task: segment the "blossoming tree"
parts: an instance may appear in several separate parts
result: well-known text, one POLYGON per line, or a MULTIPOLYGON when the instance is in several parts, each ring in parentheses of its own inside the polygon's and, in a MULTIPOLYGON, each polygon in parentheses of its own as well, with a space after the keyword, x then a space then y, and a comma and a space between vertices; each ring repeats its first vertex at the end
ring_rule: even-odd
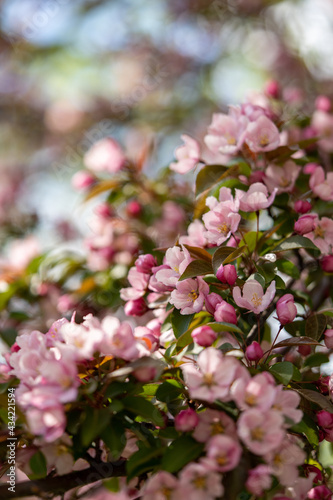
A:
MULTIPOLYGON (((9 281, 3 302, 15 323, 15 332, 6 337, 10 347, 1 366, 3 399, 8 390, 16 389, 17 416, 15 426, 17 466, 30 478, 9 491, 6 484, 0 486, 1 498, 17 498, 35 494, 40 498, 100 498, 157 500, 206 499, 332 499, 333 388, 329 358, 333 345, 332 275, 333 271, 333 174, 330 170, 333 134, 327 123, 333 120, 326 98, 319 99, 312 118, 282 123, 283 104, 268 93, 260 106, 253 102, 230 107, 228 114, 215 113, 202 144, 185 134, 170 169, 181 175, 196 169, 195 198, 192 211, 191 196, 182 180, 177 185, 168 169, 154 182, 143 177, 140 161, 132 162, 112 138, 97 142, 85 157, 86 170, 76 174, 72 183, 90 199, 104 192, 109 197, 97 207, 93 225, 94 235, 86 240, 88 255, 85 262, 67 259, 67 271, 52 279, 45 271, 48 256, 37 256, 9 281), (57 309, 68 317, 56 319, 46 332, 27 327, 27 318, 15 312, 16 297, 38 304, 40 315, 44 301, 57 291, 57 309), (81 284, 73 290, 70 281, 74 278, 81 284)), ((5 439, 1 460, 5 475, 10 467, 5 439)), ((4 431, 13 428, 2 411, 4 431)))

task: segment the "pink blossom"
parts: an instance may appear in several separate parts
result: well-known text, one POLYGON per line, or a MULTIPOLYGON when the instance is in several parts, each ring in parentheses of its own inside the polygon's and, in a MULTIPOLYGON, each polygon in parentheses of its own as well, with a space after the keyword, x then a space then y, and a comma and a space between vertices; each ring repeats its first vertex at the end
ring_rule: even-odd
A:
POLYGON ((327 173, 325 179, 325 173, 324 169, 319 165, 312 174, 309 181, 309 185, 314 194, 323 200, 328 201, 333 201, 333 172, 327 173))
POLYGON ((74 189, 79 191, 82 190, 86 189, 92 186, 96 181, 96 177, 89 172, 84 170, 80 170, 73 175, 72 180, 72 185, 74 189))
POLYGON ((194 500, 212 500, 223 495, 224 489, 221 480, 221 475, 216 472, 209 469, 202 463, 190 463, 182 470, 179 476, 180 484, 186 486, 187 498, 194 500))
POLYGON ((311 203, 305 200, 297 200, 294 205, 294 208, 297 213, 304 214, 308 212, 312 209, 312 207, 311 203))
POLYGON ((173 475, 165 471, 160 471, 150 477, 146 483, 141 498, 144 500, 175 500, 180 497, 174 496, 175 492, 179 493, 179 482, 177 478, 173 475))
POLYGON ((127 278, 129 282, 133 286, 126 288, 120 289, 120 295, 123 300, 134 300, 138 299, 143 296, 146 292, 148 284, 150 278, 150 274, 146 274, 138 271, 136 267, 132 267, 129 271, 127 278))
POLYGON ((277 448, 281 443, 284 436, 284 432, 282 427, 283 421, 282 417, 275 411, 270 411, 264 412, 260 409, 250 409, 241 414, 238 421, 238 434, 240 438, 253 454, 263 455, 277 448))
POLYGON ((282 385, 276 386, 276 393, 274 402, 272 406, 272 409, 278 412, 283 416, 294 422, 295 424, 300 422, 303 416, 303 412, 296 408, 299 406, 301 399, 298 393, 294 391, 290 390, 284 390, 282 385))
POLYGON ((184 145, 177 148, 175 152, 175 156, 178 161, 170 164, 170 169, 180 174, 186 174, 196 166, 200 159, 200 147, 198 142, 194 139, 189 136, 184 134, 185 135, 180 136, 184 143, 184 145))
POLYGON ((246 349, 246 356, 249 361, 255 361, 255 362, 259 361, 262 357, 264 353, 259 343, 255 341, 253 341, 246 349))
POLYGON ((275 399, 276 393, 276 388, 273 384, 269 383, 264 373, 255 375, 252 379, 248 380, 240 378, 233 383, 231 390, 232 397, 239 408, 243 410, 248 409, 255 408, 259 409, 263 412, 270 409, 275 399))
POLYGON ((217 336, 217 333, 210 327, 206 325, 195 328, 191 333, 191 335, 194 341, 199 345, 204 347, 208 347, 212 345, 212 343, 216 340, 217 336))
POLYGON ((271 486, 272 482, 272 471, 270 467, 266 465, 259 465, 253 469, 249 470, 249 475, 246 482, 246 486, 249 491, 254 495, 258 497, 263 495, 264 491, 269 490, 271 486))
POLYGON ((175 418, 175 427, 177 431, 181 432, 185 432, 192 431, 197 425, 199 421, 199 418, 195 410, 189 408, 185 410, 181 410, 175 418))
POLYGON ((242 294, 239 287, 235 287, 233 290, 233 297, 237 305, 240 307, 248 309, 252 311, 256 314, 258 314, 266 309, 273 299, 275 295, 275 281, 272 281, 267 290, 265 294, 262 287, 257 281, 253 280, 248 280, 243 287, 242 294))
POLYGON ((294 298, 292 294, 286 294, 279 299, 276 305, 277 315, 281 325, 285 325, 292 322, 295 318, 297 314, 297 309, 294 302, 294 298))
POLYGON ((193 364, 187 363, 182 365, 182 370, 184 374, 185 383, 188 387, 191 398, 207 401, 211 403, 218 399, 225 401, 230 400, 230 386, 234 380, 238 366, 238 362, 233 358, 223 356, 221 352, 209 346, 199 354, 197 361, 197 367, 193 364))
POLYGON ((303 235, 310 232, 314 230, 316 226, 315 222, 317 218, 317 216, 313 214, 302 215, 295 223, 294 226, 294 231, 298 234, 303 235))
POLYGON ((332 253, 333 239, 333 220, 327 217, 322 217, 320 220, 316 219, 315 223, 315 227, 313 231, 305 234, 305 236, 311 240, 321 251, 325 255, 332 253))
POLYGON ((324 256, 320 261, 321 268, 322 268, 324 272, 331 273, 333 273, 333 255, 326 255, 328 256, 324 256))
POLYGON ((264 89, 266 95, 275 99, 276 99, 279 97, 281 89, 279 83, 275 80, 268 80, 270 81, 266 82, 264 89))
POLYGON ((221 264, 216 273, 216 277, 223 283, 228 283, 232 287, 235 283, 237 279, 237 273, 236 269, 234 265, 228 264, 224 266, 221 264))
POLYGON ((42 436, 46 442, 52 442, 64 435, 66 420, 62 405, 56 405, 58 406, 48 408, 41 410, 37 408, 28 408, 26 415, 28 425, 29 429, 32 434, 42 436))
POLYGON ((234 154, 241 149, 244 141, 245 130, 248 122, 248 120, 245 116, 233 114, 233 116, 219 113, 220 114, 213 114, 212 122, 208 129, 208 133, 205 137, 204 140, 209 150, 216 154, 220 153, 225 154, 234 154))
POLYGON ((73 468, 74 462, 72 453, 70 452, 72 445, 72 441, 66 433, 61 438, 51 443, 45 444, 42 446, 40 450, 44 455, 46 459, 48 467, 56 467, 57 474, 62 475, 71 472, 73 468))
POLYGON ((231 211, 229 206, 223 202, 220 202, 211 210, 203 215, 203 221, 207 230, 205 236, 210 244, 220 245, 230 237, 232 233, 236 232, 241 219, 240 215, 231 211))
POLYGON ((236 426, 234 422, 226 413, 215 410, 207 409, 204 411, 198 413, 199 421, 198 425, 194 428, 193 436, 196 440, 203 443, 208 441, 212 436, 224 434, 232 437, 236 437, 236 426))
POLYGON ((224 186, 222 186, 219 191, 219 197, 218 201, 214 196, 208 196, 206 199, 206 205, 212 210, 218 206, 219 206, 221 202, 223 207, 228 207, 231 211, 235 213, 239 211, 239 202, 238 198, 233 197, 231 189, 224 186))
POLYGON ((214 292, 213 292, 211 293, 210 293, 206 296, 205 303, 207 311, 211 314, 214 315, 217 305, 224 301, 223 300, 222 297, 218 294, 214 292))
POLYGON ((99 349, 100 342, 102 341, 104 336, 102 330, 95 328, 92 334, 92 330, 83 324, 67 323, 62 326, 60 331, 65 343, 75 348, 77 359, 88 359, 92 357, 95 351, 99 349))
POLYGON ((131 300, 126 303, 124 307, 124 311, 127 316, 141 316, 147 312, 148 308, 145 301, 143 297, 141 297, 135 300, 131 300))
POLYGON ((323 95, 318 95, 315 101, 315 105, 316 109, 327 112, 330 111, 331 107, 331 102, 329 98, 327 96, 323 95))
POLYGON ((307 163, 303 168, 303 172, 308 175, 312 175, 319 166, 317 163, 311 162, 309 163, 307 163))
POLYGON ((153 274, 150 278, 148 287, 151 291, 159 293, 163 293, 172 291, 174 287, 170 285, 167 285, 157 279, 156 276, 157 273, 162 270, 166 270, 170 271, 170 266, 163 264, 164 265, 153 267, 152 270, 153 274))
POLYGON ((185 247, 181 247, 175 246, 166 250, 165 260, 165 264, 169 265, 169 269, 165 269, 159 270, 156 274, 156 279, 166 285, 174 287, 177 283, 180 277, 186 269, 190 262, 193 260, 188 251, 185 247))
POLYGON ((177 283, 176 288, 171 294, 169 301, 172 304, 179 310, 180 308, 181 314, 185 315, 194 313, 198 312, 202 310, 204 305, 205 299, 209 292, 209 286, 200 276, 195 279, 187 279, 183 281, 177 283))
POLYGON ((126 206, 126 214, 130 217, 138 217, 142 214, 143 208, 141 204, 141 203, 136 200, 132 200, 128 202, 126 206))
POLYGON ((120 322, 119 319, 111 316, 107 316, 102 321, 101 326, 105 335, 100 345, 100 351, 106 355, 111 355, 130 361, 136 359, 140 356, 140 352, 138 344, 136 341, 132 327, 128 322, 120 322))
POLYGON ((224 322, 233 324, 237 324, 238 321, 237 318, 236 312, 233 306, 222 299, 222 301, 216 305, 216 308, 214 313, 214 317, 215 321, 220 322, 224 322))
POLYGON ((275 165, 271 164, 266 168, 264 181, 266 185, 270 192, 273 192, 276 187, 277 189, 277 194, 285 192, 291 192, 293 189, 301 169, 301 167, 297 165, 291 159, 282 166, 275 165))
POLYGON ((179 238, 179 242, 182 246, 184 244, 196 247, 204 247, 207 245, 207 241, 205 235, 204 236, 205 231, 204 224, 196 218, 188 227, 187 232, 188 236, 182 236, 179 238))
POLYGON ((315 132, 320 138, 318 142, 319 146, 325 151, 329 153, 333 151, 333 132, 332 134, 333 126, 333 115, 324 111, 320 110, 316 110, 312 117, 311 125, 315 132))
POLYGON ((275 149, 279 146, 280 142, 280 137, 278 129, 275 125, 270 119, 263 115, 260 115, 255 121, 248 124, 246 131, 245 141, 253 152, 263 152, 270 151, 275 149))
POLYGON ((307 493, 307 498, 313 500, 331 500, 332 498, 333 493, 332 492, 328 487, 324 485, 320 485, 313 488, 309 491, 307 493))
POLYGON ((84 156, 84 162, 87 168, 93 171, 98 172, 105 171, 111 173, 115 173, 121 170, 124 166, 127 160, 123 151, 118 142, 111 138, 104 138, 95 143, 84 156))
POLYGON ((275 198, 277 192, 277 188, 274 188, 271 195, 268 198, 268 193, 267 188, 264 184, 260 183, 253 183, 250 187, 246 193, 236 188, 236 198, 238 198, 240 202, 240 210, 247 212, 258 211, 262 209, 265 209, 272 205, 275 198))
MULTIPOLYGON (((306 456, 305 452, 301 449, 299 445, 286 438, 282 442, 278 448, 272 450, 264 456, 265 460, 271 467, 273 471, 273 475, 277 476, 281 484, 285 486, 290 486, 298 479, 298 466, 303 464, 305 462, 306 456)), ((273 413, 277 415, 276 411, 271 413, 273 413)), ((275 425, 271 427, 275 429, 275 425)))
POLYGON ((201 462, 211 469, 221 472, 232 470, 238 465, 242 454, 242 449, 237 440, 225 435, 215 435, 207 442, 207 458, 202 459, 201 462))
POLYGON ((156 266, 157 266, 157 262, 155 258, 150 254, 143 254, 138 257, 135 262, 135 266, 138 272, 145 274, 149 274, 152 272, 152 268, 156 266))
POLYGON ((328 349, 333 349, 333 329, 327 329, 324 333, 324 340, 325 344, 328 349))

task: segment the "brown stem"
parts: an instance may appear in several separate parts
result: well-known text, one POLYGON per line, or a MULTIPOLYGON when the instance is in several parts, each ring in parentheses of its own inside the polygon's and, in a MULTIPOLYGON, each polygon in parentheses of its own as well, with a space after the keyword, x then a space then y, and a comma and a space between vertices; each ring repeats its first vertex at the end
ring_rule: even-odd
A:
POLYGON ((0 498, 4 500, 12 498, 20 498, 30 496, 37 496, 43 499, 47 494, 60 495, 74 488, 79 487, 99 481, 105 478, 126 476, 126 460, 123 459, 116 462, 99 462, 95 461, 91 462, 91 467, 83 470, 70 472, 71 473, 56 477, 49 477, 41 479, 26 481, 15 484, 15 492, 8 491, 9 483, 0 485, 0 498))

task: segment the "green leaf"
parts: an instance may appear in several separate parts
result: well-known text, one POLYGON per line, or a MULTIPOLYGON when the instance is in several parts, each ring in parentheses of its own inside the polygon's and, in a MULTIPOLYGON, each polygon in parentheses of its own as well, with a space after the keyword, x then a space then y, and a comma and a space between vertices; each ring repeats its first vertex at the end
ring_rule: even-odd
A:
POLYGON ((184 389, 184 388, 181 383, 173 379, 171 379, 164 382, 159 386, 157 391, 156 392, 156 399, 163 402, 167 403, 177 398, 183 393, 184 389))
POLYGON ((274 350, 275 348, 286 347, 294 346, 311 345, 322 345, 315 340, 308 337, 296 337, 294 338, 289 338, 282 341, 276 344, 275 343, 274 350))
POLYGON ((172 443, 166 450, 162 459, 162 468, 167 471, 171 473, 177 472, 182 468, 188 463, 198 458, 202 453, 204 448, 204 444, 199 443, 191 437, 187 435, 183 435, 172 443))
POLYGON ((302 336, 306 335, 305 334, 305 321, 303 320, 299 320, 295 321, 291 322, 293 323, 287 324, 284 327, 284 328, 290 335, 295 336, 298 334, 302 336))
POLYGON ((191 323, 194 316, 194 314, 186 315, 182 315, 178 309, 174 309, 172 313, 171 314, 171 320, 173 331, 175 335, 176 338, 178 338, 184 333, 187 331, 191 323))
POLYGON ((206 325, 210 327, 216 332, 233 332, 241 334, 243 334, 243 331, 237 326, 233 324, 224 322, 211 322, 213 323, 209 323, 206 325))
POLYGON ((330 413, 333 413, 333 405, 327 397, 320 393, 319 392, 307 389, 297 389, 297 392, 306 399, 317 405, 330 413))
POLYGON ((313 314, 313 315, 309 317, 306 321, 305 328, 305 334, 306 336, 314 339, 319 341, 322 335, 326 328, 327 320, 327 319, 324 314, 313 314))
POLYGON ((297 266, 290 261, 289 261, 285 259, 278 259, 275 264, 279 271, 280 271, 288 275, 294 279, 298 279, 300 276, 300 272, 297 266))
POLYGON ((204 275, 209 274, 213 274, 213 269, 211 263, 206 262, 206 261, 199 260, 195 260, 189 263, 189 264, 181 276, 180 275, 179 281, 181 281, 190 278, 195 278, 195 277, 204 275))
POLYGON ((317 367, 329 362, 329 356, 326 354, 318 352, 311 355, 306 358, 304 363, 304 367, 317 367))
POLYGON ((316 425, 313 420, 308 415, 304 414, 303 419, 298 423, 294 425, 291 429, 292 431, 297 433, 304 434, 308 440, 311 445, 316 447, 319 443, 318 434, 318 429, 316 425))
POLYGON ((47 464, 46 459, 44 455, 41 451, 37 451, 31 458, 29 462, 29 465, 32 472, 33 473, 29 475, 29 479, 33 480, 42 478, 46 477, 47 473, 47 464))
POLYGON ((147 448, 143 447, 136 452, 132 455, 130 457, 126 464, 127 474, 127 482, 134 478, 154 469, 159 463, 159 459, 163 452, 163 447, 153 448, 147 448))
POLYGON ((235 260, 244 252, 245 248, 246 247, 242 247, 235 250, 235 248, 231 247, 223 246, 225 247, 220 247, 214 252, 212 262, 213 267, 215 275, 221 264, 227 264, 235 260))
POLYGON ((240 242, 239 244, 240 246, 245 245, 247 246, 250 252, 253 252, 255 248, 257 243, 263 235, 262 231, 258 233, 258 237, 256 231, 250 231, 245 234, 243 238, 240 242))
POLYGON ((269 370, 275 377, 276 379, 284 385, 288 385, 291 380, 295 380, 299 381, 301 380, 301 376, 298 369, 290 362, 284 361, 285 362, 280 362, 273 365, 269 370))
POLYGON ((109 449, 113 460, 117 460, 120 456, 126 444, 127 440, 125 435, 125 431, 124 427, 120 418, 112 418, 109 425, 107 427, 100 435, 101 438, 109 449))
POLYGON ((14 328, 6 328, 0 332, 1 339, 10 347, 15 343, 18 333, 16 329, 14 328))
POLYGON ((236 174, 239 170, 238 164, 229 167, 222 165, 207 165, 201 169, 197 176, 196 181, 196 196, 207 190, 227 177, 231 176, 236 174))
POLYGON ((303 248, 308 250, 312 250, 316 256, 320 256, 320 251, 318 247, 309 239, 303 236, 296 235, 288 238, 283 241, 271 250, 273 252, 281 252, 293 250, 303 248))
POLYGON ((280 289, 284 290, 286 287, 286 285, 284 281, 280 276, 276 275, 274 279, 274 280, 276 284, 276 289, 280 289))
POLYGON ((81 443, 83 447, 88 447, 92 441, 99 436, 108 425, 110 421, 110 410, 107 408, 100 408, 100 409, 88 407, 85 411, 85 417, 81 427, 80 433, 80 437, 81 443))
POLYGON ((151 422, 158 426, 164 426, 164 420, 160 410, 149 401, 141 397, 137 396, 126 396, 122 401, 124 408, 132 413, 137 416, 138 415, 151 422))
POLYGON ((120 487, 119 482, 119 478, 117 477, 113 477, 104 481, 103 480, 103 485, 107 490, 115 493, 119 491, 120 487))

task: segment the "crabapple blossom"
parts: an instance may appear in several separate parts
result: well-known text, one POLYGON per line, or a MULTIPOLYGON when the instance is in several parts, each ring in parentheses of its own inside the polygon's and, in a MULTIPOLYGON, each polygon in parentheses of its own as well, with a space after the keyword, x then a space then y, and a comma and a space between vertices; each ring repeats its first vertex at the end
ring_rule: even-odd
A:
POLYGON ((270 196, 268 196, 268 191, 266 186, 263 183, 257 182, 252 184, 247 192, 237 189, 235 190, 236 194, 236 198, 239 200, 240 206, 240 210, 247 212, 257 211, 268 208, 270 206, 271 206, 275 198, 277 192, 277 188, 274 188, 270 196))
POLYGON ((195 167, 198 163, 200 159, 200 147, 198 142, 194 139, 189 136, 184 134, 185 135, 180 136, 184 143, 184 145, 177 148, 175 152, 175 156, 178 161, 170 164, 170 169, 180 174, 186 174, 195 167))
POLYGON ((181 410, 175 418, 175 427, 177 431, 182 432, 187 432, 193 430, 197 425, 199 421, 199 418, 195 410, 189 408, 185 410, 181 410))
POLYGON ((179 493, 179 482, 177 478, 173 475, 168 472, 164 471, 159 471, 148 479, 147 483, 145 485, 141 498, 144 500, 177 500, 178 496, 173 496, 179 493))
POLYGON ((246 131, 245 137, 245 141, 251 150, 256 153, 270 151, 275 149, 279 146, 280 142, 280 137, 279 132, 276 126, 270 119, 263 115, 261 115, 254 121, 248 124, 246 131))
POLYGON ((200 353, 197 360, 197 367, 191 363, 186 363, 182 365, 182 369, 184 376, 185 382, 188 387, 190 396, 194 398, 212 403, 217 399, 224 401, 230 400, 229 390, 231 385, 235 378, 238 366, 238 362, 233 358, 223 356, 221 352, 209 347, 200 353))
POLYGON ((127 360, 127 361, 136 359, 142 355, 146 354, 147 350, 142 347, 141 348, 136 340, 132 327, 129 322, 120 322, 119 319, 111 316, 107 316, 102 320, 101 327, 104 335, 103 336, 100 343, 100 351, 107 355, 112 355, 127 360))
POLYGON ((294 205, 294 208, 297 213, 304 214, 308 212, 312 209, 312 207, 311 203, 305 200, 297 200, 294 205))
POLYGON ((272 407, 272 409, 278 412, 282 415, 293 421, 295 424, 301 421, 304 412, 296 408, 299 406, 301 399, 298 393, 294 391, 290 390, 284 390, 282 385, 276 386, 275 398, 272 407))
POLYGON ((84 190, 92 186, 96 181, 96 177, 89 172, 84 170, 80 170, 73 175, 72 180, 72 185, 74 189, 80 191, 80 190, 84 190))
POLYGON ((127 278, 129 282, 132 286, 127 288, 120 289, 120 295, 122 299, 127 301, 130 300, 134 300, 138 299, 143 296, 146 292, 148 284, 150 278, 150 274, 140 272, 136 267, 132 267, 129 271, 127 278))
POLYGON ((294 303, 294 298, 292 294, 286 294, 279 299, 276 305, 276 309, 278 318, 282 326, 292 322, 295 318, 297 314, 297 309, 294 303))
MULTIPOLYGON (((296 444, 286 437, 280 445, 269 452, 264 457, 265 461, 271 466, 273 473, 279 480, 282 485, 288 486, 294 483, 298 477, 298 466, 304 463, 306 456, 304 451, 296 444)), ((274 413, 278 415, 276 412, 271 412, 274 413)))
POLYGON ((136 200, 131 200, 126 206, 126 213, 131 217, 138 217, 142 214, 143 208, 141 204, 136 200))
POLYGON ((237 279, 237 272, 235 266, 230 264, 225 265, 221 264, 216 273, 216 277, 223 283, 227 283, 231 286, 234 285, 237 279))
POLYGON ((298 234, 303 235, 310 232, 314 230, 316 226, 315 222, 317 218, 317 216, 313 214, 307 214, 309 215, 304 215, 302 216, 295 222, 294 227, 294 231, 298 234))
POLYGON ((319 220, 318 216, 315 220, 315 225, 314 229, 310 232, 303 235, 308 238, 321 250, 322 254, 326 255, 331 254, 333 245, 333 220, 327 217, 323 217, 319 220))
POLYGON ((95 172, 105 171, 111 173, 115 173, 121 170, 124 166, 127 160, 123 151, 118 142, 113 139, 108 137, 100 140, 95 143, 84 156, 84 162, 87 168, 95 172))
POLYGON ((241 219, 241 216, 237 213, 231 211, 227 204, 220 202, 211 210, 203 215, 203 220, 206 229, 205 236, 208 242, 212 244, 220 245, 230 237, 232 233, 236 232, 241 219))
POLYGON ((209 150, 216 154, 218 153, 227 154, 234 154, 241 149, 244 141, 245 132, 248 120, 245 116, 238 114, 238 117, 234 112, 228 115, 220 113, 216 114, 213 114, 212 122, 208 128, 208 133, 205 137, 204 140, 209 150))
POLYGON ((333 115, 325 111, 320 110, 316 110, 312 117, 311 125, 314 130, 316 135, 321 139, 317 142, 324 152, 333 152, 333 136, 332 132, 333 126, 333 115))
POLYGON ((242 292, 238 286, 233 289, 233 297, 237 305, 240 307, 248 309, 252 311, 256 314, 258 314, 266 309, 272 301, 275 295, 275 281, 272 282, 267 289, 265 294, 262 287, 256 280, 249 280, 244 284, 242 292))
POLYGON ((316 109, 327 112, 330 111, 331 107, 331 102, 329 98, 327 96, 323 95, 319 95, 316 99, 315 101, 315 105, 316 109))
POLYGON ((223 300, 221 302, 216 305, 216 308, 214 313, 214 317, 215 321, 219 322, 223 322, 235 324, 238 322, 236 312, 234 307, 230 304, 223 300))
POLYGON ((277 189, 277 194, 285 192, 289 192, 293 190, 296 181, 301 170, 301 167, 297 165, 291 159, 282 166, 271 164, 266 168, 265 173, 264 181, 269 191, 273 192, 276 187, 277 189))
POLYGON ((272 482, 272 472, 271 468, 267 465, 262 464, 249 471, 249 474, 246 482, 246 486, 249 491, 254 495, 259 496, 263 495, 264 491, 270 489, 272 482))
POLYGON ((152 273, 152 268, 156 266, 157 266, 157 262, 154 256, 150 254, 143 254, 138 257, 135 262, 135 266, 138 272, 145 274, 149 274, 152 273))
POLYGON ((226 413, 220 411, 208 409, 207 410, 197 413, 199 421, 193 432, 193 437, 198 441, 203 443, 207 442, 209 438, 215 435, 225 434, 229 436, 236 436, 236 426, 234 422, 226 413))
POLYGON ((185 315, 190 314, 201 311, 204 305, 205 298, 209 292, 209 286, 200 276, 195 279, 187 279, 183 281, 177 283, 176 288, 171 294, 169 301, 172 304, 178 309, 180 309, 181 314, 185 315))
POLYGON ((239 417, 237 426, 238 430, 238 435, 251 452, 260 455, 264 455, 269 452, 276 449, 281 443, 284 437, 284 431, 282 427, 283 421, 282 417, 277 412, 268 410, 267 412, 254 408, 243 412, 239 417), (273 428, 275 432, 271 432, 273 428))
POLYGON ((325 344, 328 349, 333 349, 333 329, 327 329, 324 333, 324 340, 325 344))
POLYGON ((205 231, 204 224, 196 218, 188 227, 187 231, 187 235, 188 236, 184 235, 179 238, 179 243, 182 245, 186 244, 191 246, 200 247, 204 247, 207 245, 207 241, 205 235, 204 236, 205 231))
POLYGON ((248 409, 255 408, 259 409, 263 412, 271 408, 276 396, 276 386, 268 382, 267 378, 263 372, 262 374, 258 374, 249 380, 242 378, 237 379, 232 386, 231 389, 232 398, 236 403, 239 408, 243 410, 248 409))
POLYGON ((211 470, 201 463, 190 463, 182 470, 179 476, 180 485, 185 486, 188 497, 192 500, 212 500, 216 498, 220 498, 224 492, 224 488, 221 481, 221 475, 216 472, 211 470))
POLYGON ((195 328, 191 333, 191 335, 194 341, 199 345, 204 347, 208 347, 212 345, 212 343, 216 340, 217 336, 217 334, 212 328, 207 325, 206 325, 195 328))
POLYGON ((140 297, 139 299, 133 300, 128 301, 124 306, 124 311, 127 316, 141 316, 147 312, 148 308, 143 297, 140 297))
POLYGON ((222 297, 218 294, 214 292, 211 292, 206 296, 205 303, 207 311, 211 314, 214 315, 217 305, 224 301, 223 300, 222 297))
POLYGON ((333 273, 333 255, 325 255, 320 261, 321 268, 322 268, 324 272, 331 273, 333 273))
POLYGON ((64 435, 66 421, 63 406, 60 404, 42 409, 33 407, 29 407, 26 412, 26 416, 29 429, 31 433, 42 436, 47 443, 52 442, 64 435))
POLYGON ((319 165, 312 174, 309 181, 309 185, 314 194, 320 198, 325 201, 333 201, 333 172, 327 173, 325 179, 325 173, 324 169, 319 165))
POLYGON ((212 210, 218 206, 222 203, 224 207, 229 207, 231 211, 235 213, 239 211, 239 200, 233 197, 231 189, 223 186, 219 191, 219 197, 218 201, 214 196, 208 196, 206 199, 206 205, 212 210))
POLYGON ((208 442, 206 447, 207 449, 207 458, 204 458, 200 461, 207 467, 220 472, 225 472, 234 469, 239 463, 242 453, 242 449, 238 441, 226 435, 214 435, 208 442))
POLYGON ((264 353, 259 343, 255 341, 253 341, 246 349, 246 356, 249 361, 259 361, 262 357, 264 353))
POLYGON ((156 279, 166 285, 170 286, 175 287, 181 275, 186 269, 190 262, 193 260, 188 251, 185 247, 179 248, 178 246, 174 246, 166 251, 165 260, 165 264, 170 267, 159 270, 156 274, 156 279))
POLYGON ((332 498, 332 492, 327 486, 323 485, 318 485, 320 486, 316 486, 309 491, 307 493, 307 498, 311 500, 331 500, 332 498))

